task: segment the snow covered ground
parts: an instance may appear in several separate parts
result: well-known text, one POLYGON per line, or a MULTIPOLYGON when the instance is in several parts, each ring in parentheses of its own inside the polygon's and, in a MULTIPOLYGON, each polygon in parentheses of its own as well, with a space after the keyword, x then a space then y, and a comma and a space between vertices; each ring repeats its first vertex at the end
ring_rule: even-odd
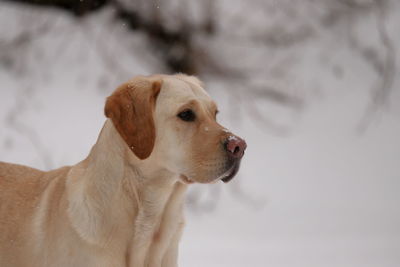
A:
MULTIPOLYGON (((282 115, 280 109, 262 100, 255 101, 271 118, 290 117, 290 133, 283 136, 268 130, 245 111, 237 121, 238 108, 233 107, 229 90, 219 90, 224 81, 208 76, 204 77, 211 94, 220 105, 219 121, 246 139, 248 146, 239 176, 230 183, 194 187, 193 192, 200 194, 202 204, 217 201, 215 208, 187 208, 187 224, 180 249, 180 266, 201 267, 246 266, 259 267, 400 267, 400 111, 399 72, 397 71, 390 104, 374 115, 371 123, 363 134, 356 130, 371 99, 366 89, 375 78, 373 71, 364 67, 344 44, 331 52, 328 62, 346 66, 340 80, 315 65, 319 47, 308 42, 295 49, 305 57, 290 70, 300 78, 294 79, 301 88, 307 88, 309 79, 320 86, 319 92, 307 98, 307 104, 300 114, 282 115), (217 194, 218 198, 208 196, 217 194)), ((101 21, 110 21, 110 12, 106 10, 78 21, 59 11, 28 10, 23 6, 1 3, 0 11, 0 160, 20 163, 43 169, 48 169, 75 163, 84 158, 95 141, 104 121, 103 106, 105 97, 121 82, 136 74, 145 74, 164 71, 146 44, 145 38, 139 33, 127 35, 124 26, 112 24, 104 28, 98 26, 101 21), (21 33, 21 22, 25 31, 38 33, 33 41, 17 46, 9 45, 14 35, 21 33), (104 65, 105 58, 98 54, 109 50, 112 60, 104 65), (138 52, 126 57, 119 56, 132 49, 138 52), (125 42, 116 42, 123 37, 125 42)), ((398 10, 391 15, 387 26, 392 33, 399 31, 400 19, 398 10)), ((317 42, 327 44, 333 42, 334 37, 328 35, 317 42)), ((400 44, 400 37, 394 34, 396 41, 400 44)))

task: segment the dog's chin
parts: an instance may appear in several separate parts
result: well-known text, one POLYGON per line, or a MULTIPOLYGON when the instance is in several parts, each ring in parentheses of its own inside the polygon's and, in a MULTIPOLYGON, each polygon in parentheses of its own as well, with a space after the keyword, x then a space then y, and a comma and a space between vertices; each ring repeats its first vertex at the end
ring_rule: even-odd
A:
POLYGON ((181 183, 188 184, 198 183, 207 184, 212 184, 221 181, 225 183, 227 183, 232 180, 237 173, 238 173, 240 165, 240 161, 236 161, 225 171, 223 173, 205 180, 199 180, 194 177, 193 178, 183 174, 180 175, 179 179, 181 183))
POLYGON ((240 166, 240 160, 235 162, 234 162, 230 168, 224 173, 221 176, 217 178, 217 180, 221 180, 222 182, 227 183, 232 180, 237 173, 238 173, 240 166))

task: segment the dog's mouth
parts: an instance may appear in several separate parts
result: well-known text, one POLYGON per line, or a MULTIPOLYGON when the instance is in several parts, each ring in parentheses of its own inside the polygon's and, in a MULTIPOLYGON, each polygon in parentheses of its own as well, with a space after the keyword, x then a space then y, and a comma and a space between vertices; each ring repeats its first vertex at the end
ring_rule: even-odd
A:
POLYGON ((232 166, 224 173, 217 179, 220 179, 222 182, 227 183, 232 180, 234 176, 238 173, 240 165, 240 160, 234 162, 232 166))
MULTIPOLYGON (((196 182, 204 183, 215 183, 220 180, 225 183, 227 183, 232 180, 237 173, 238 173, 240 165, 240 160, 238 160, 233 162, 229 168, 223 173, 217 177, 204 182, 198 181, 196 182)), ((188 176, 183 174, 180 174, 179 178, 182 183, 187 184, 193 184, 197 181, 188 176)))

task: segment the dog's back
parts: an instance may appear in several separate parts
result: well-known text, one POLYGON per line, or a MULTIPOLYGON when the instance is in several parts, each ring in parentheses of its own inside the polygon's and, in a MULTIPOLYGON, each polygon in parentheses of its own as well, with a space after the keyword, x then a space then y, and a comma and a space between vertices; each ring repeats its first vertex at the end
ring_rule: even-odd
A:
POLYGON ((32 222, 37 215, 42 212, 40 203, 46 190, 54 179, 58 177, 60 173, 65 173, 70 167, 65 167, 60 169, 48 172, 44 172, 33 168, 15 164, 0 162, 0 266, 17 266, 26 265, 26 261, 29 257, 22 259, 15 255, 27 255, 25 249, 26 245, 36 241, 33 235, 35 226, 32 222))
POLYGON ((10 227, 4 228, 6 224, 21 222, 20 218, 29 216, 37 201, 38 195, 43 189, 46 183, 39 178, 43 177, 44 172, 28 167, 20 165, 2 162, 0 162, 0 235, 0 239, 5 238, 7 235, 14 236, 15 233, 10 233, 9 228, 10 227))

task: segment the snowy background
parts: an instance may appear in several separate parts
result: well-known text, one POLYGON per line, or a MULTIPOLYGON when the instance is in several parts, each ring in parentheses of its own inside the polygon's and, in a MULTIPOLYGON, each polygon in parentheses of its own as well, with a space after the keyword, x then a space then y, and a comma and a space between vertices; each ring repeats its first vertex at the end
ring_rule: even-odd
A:
MULTIPOLYGON (((261 1, 229 0, 99 1, 99 8, 84 6, 59 8, 49 5, 52 1, 41 0, 43 5, 31 5, 21 2, 0 1, 0 160, 24 164, 45 170, 77 163, 85 157, 94 143, 105 119, 103 113, 104 100, 119 84, 135 75, 181 71, 198 75, 206 83, 206 88, 219 104, 219 121, 247 140, 248 146, 239 175, 231 183, 192 187, 188 195, 187 224, 180 249, 180 266, 195 267, 251 266, 258 267, 400 267, 400 89, 399 53, 400 41, 400 2, 395 0, 327 0, 315 1, 267 0, 261 1)), ((80 2, 53 0, 54 3, 80 2)))

